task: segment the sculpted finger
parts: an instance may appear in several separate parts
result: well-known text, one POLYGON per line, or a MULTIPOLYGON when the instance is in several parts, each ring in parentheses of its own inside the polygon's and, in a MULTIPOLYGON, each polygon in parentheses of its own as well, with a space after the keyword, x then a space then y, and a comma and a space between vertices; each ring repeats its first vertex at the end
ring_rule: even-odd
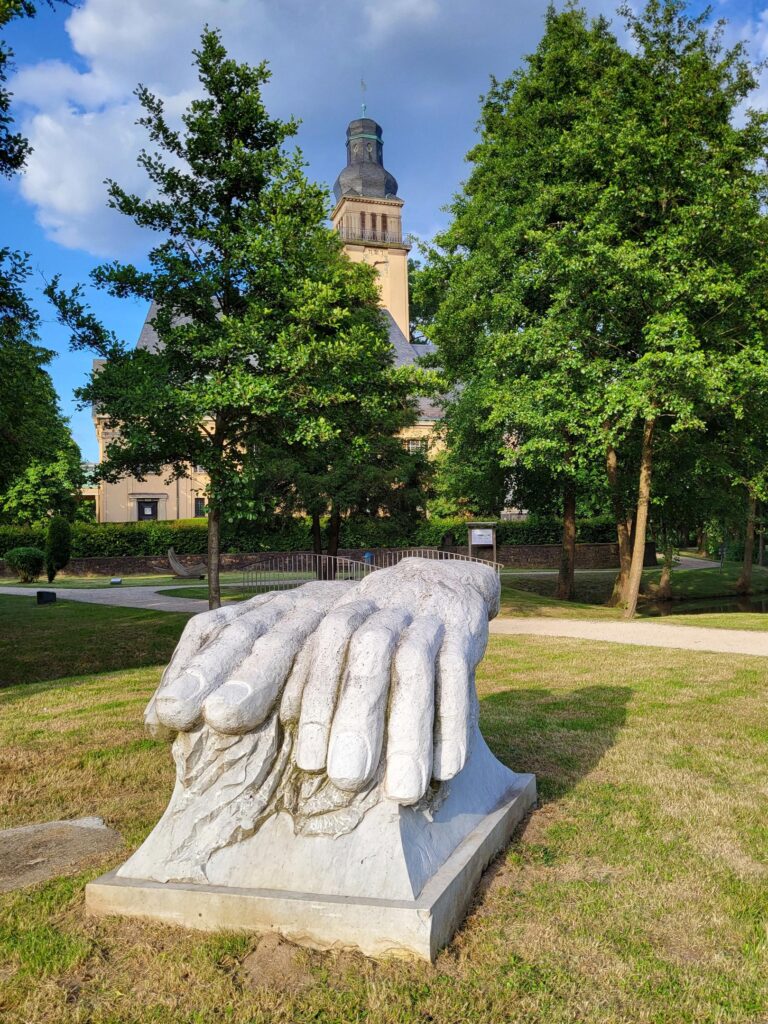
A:
POLYGON ((250 652, 255 639, 267 630, 295 605, 296 598, 287 594, 280 594, 243 613, 218 631, 208 643, 186 663, 175 678, 162 685, 155 698, 156 716, 162 725, 177 731, 187 731, 193 728, 200 719, 203 703, 207 696, 229 677, 250 652))
POLYGON ((282 688, 291 671, 295 659, 323 618, 325 610, 313 604, 298 606, 282 618, 273 629, 256 639, 250 654, 243 660, 232 675, 205 700, 203 710, 205 721, 215 730, 225 733, 243 733, 261 724, 269 715, 282 688))
POLYGON ((279 715, 282 725, 298 721, 300 714, 303 694, 308 681, 314 655, 314 644, 312 640, 308 640, 296 656, 281 699, 279 715))
POLYGON ((296 766, 305 771, 319 771, 325 767, 329 732, 351 636, 377 610, 372 601, 351 601, 332 609, 320 625, 312 642, 313 659, 302 698, 296 752, 296 766))
POLYGON ((436 662, 444 632, 443 622, 433 616, 424 616, 414 620, 403 635, 394 658, 388 722, 385 786, 386 796, 402 805, 416 804, 427 790, 432 773, 436 662))
POLYGON ((474 665, 468 657, 462 638, 446 637, 439 655, 437 677, 433 776, 440 781, 450 780, 463 768, 467 757, 474 682, 474 665))
POLYGON ((391 608, 374 613, 355 633, 350 643, 346 670, 330 733, 327 774, 336 787, 349 791, 359 791, 371 780, 378 766, 381 754, 393 655, 403 631, 411 622, 411 615, 406 610, 391 608))

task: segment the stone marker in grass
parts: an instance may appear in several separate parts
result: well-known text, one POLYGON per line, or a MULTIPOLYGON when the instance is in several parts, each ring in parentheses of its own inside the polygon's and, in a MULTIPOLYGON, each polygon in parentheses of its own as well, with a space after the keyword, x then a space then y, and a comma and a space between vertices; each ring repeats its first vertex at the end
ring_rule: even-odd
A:
POLYGON ((488 622, 498 611, 499 582, 493 569, 472 562, 405 559, 393 568, 376 571, 361 582, 316 582, 196 616, 189 622, 144 717, 152 734, 173 734, 177 781, 167 810, 147 840, 120 869, 87 886, 88 911, 150 917, 199 928, 274 931, 308 945, 357 947, 369 955, 410 954, 432 959, 462 920, 482 871, 536 799, 535 777, 513 773, 494 758, 479 732, 474 676, 487 644, 488 622))

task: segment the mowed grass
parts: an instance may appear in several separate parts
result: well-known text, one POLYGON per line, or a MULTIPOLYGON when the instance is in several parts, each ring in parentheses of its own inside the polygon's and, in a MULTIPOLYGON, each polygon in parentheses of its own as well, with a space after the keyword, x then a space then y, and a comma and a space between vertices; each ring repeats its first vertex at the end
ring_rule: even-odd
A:
MULTIPOLYGON (((671 579, 672 599, 677 601, 736 597, 736 584, 742 568, 738 563, 726 563, 724 568, 682 569, 673 570, 671 579)), ((576 601, 584 605, 600 605, 610 597, 615 575, 604 571, 594 572, 577 572, 575 580, 576 601)), ((502 574, 502 581, 505 587, 554 600, 557 583, 556 574, 543 574, 515 572, 502 574)), ((643 600, 655 600, 661 572, 660 568, 643 571, 642 592, 639 610, 642 615, 643 600)), ((768 568, 753 566, 752 592, 757 595, 768 591, 768 568)))
POLYGON ((81 676, 98 671, 161 663, 170 657, 188 616, 184 614, 115 607, 58 600, 54 604, 38 606, 33 598, 0 595, 0 686, 58 679, 69 676, 81 676))
MULTIPOLYGON (((244 962, 259 940, 252 936, 196 933, 148 922, 85 918, 83 889, 88 879, 122 861, 124 854, 112 855, 79 874, 0 897, 0 1019, 5 1024, 182 1024, 347 1024, 458 1024, 471 1021, 486 1024, 756 1024, 768 1015, 768 791, 764 785, 768 768, 767 665, 760 659, 538 638, 493 637, 478 677, 482 730, 496 754, 514 769, 537 772, 542 804, 487 874, 467 922, 433 967, 417 963, 376 963, 355 955, 299 953, 315 982, 299 995, 259 987, 244 962)), ((163 812, 174 781, 169 747, 143 737, 140 714, 160 675, 157 666, 0 690, 0 822, 3 826, 98 813, 135 848, 163 812)))
MULTIPOLYGON (((61 588, 70 589, 89 589, 111 587, 110 581, 113 577, 104 575, 78 576, 59 574, 50 585, 44 577, 33 583, 21 583, 11 577, 0 577, 0 584, 6 586, 15 586, 33 589, 61 588)), ((144 586, 173 586, 184 585, 186 579, 168 574, 121 575, 122 582, 119 586, 125 587, 144 586)), ((243 575, 240 571, 221 572, 221 583, 240 583, 243 575)))

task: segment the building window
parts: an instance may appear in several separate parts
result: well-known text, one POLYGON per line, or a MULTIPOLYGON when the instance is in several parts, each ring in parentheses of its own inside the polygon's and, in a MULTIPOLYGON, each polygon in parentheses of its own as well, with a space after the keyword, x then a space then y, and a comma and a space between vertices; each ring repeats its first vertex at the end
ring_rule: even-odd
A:
POLYGON ((409 454, 426 454, 428 450, 428 439, 423 437, 421 438, 407 438, 404 443, 405 447, 409 454))
POLYGON ((201 497, 195 497, 194 502, 194 514, 195 518, 204 518, 207 514, 205 498, 201 497))
POLYGON ((375 213, 371 213, 371 230, 373 235, 375 236, 376 230, 376 225, 377 217, 375 213))
POLYGON ((150 521, 157 520, 158 516, 158 500, 152 499, 138 499, 138 521, 150 521))
POLYGON ((361 237, 364 237, 366 228, 366 217, 365 212, 360 212, 360 219, 361 237))
POLYGON ((388 218, 386 214, 381 214, 381 228, 382 236, 384 236, 384 240, 386 240, 386 237, 388 225, 388 218))

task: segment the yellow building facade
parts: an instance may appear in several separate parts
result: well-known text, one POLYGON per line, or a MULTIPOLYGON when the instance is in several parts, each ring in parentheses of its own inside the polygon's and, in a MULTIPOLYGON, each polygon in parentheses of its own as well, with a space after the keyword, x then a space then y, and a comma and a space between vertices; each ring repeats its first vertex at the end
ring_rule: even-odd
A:
MULTIPOLYGON (((426 346, 412 344, 410 336, 408 270, 409 245, 404 241, 402 222, 403 200, 397 196, 397 181, 384 167, 382 129, 374 120, 361 118, 349 123, 346 140, 347 162, 334 184, 335 203, 331 222, 343 240, 345 252, 353 262, 365 262, 375 267, 378 277, 381 305, 387 316, 396 365, 409 365, 428 350, 426 346)), ((97 521, 102 522, 119 522, 185 519, 204 516, 207 475, 192 468, 189 477, 166 483, 168 474, 149 475, 143 480, 128 476, 115 483, 101 482, 88 492, 95 497, 97 521)), ((418 422, 401 433, 404 445, 411 451, 430 451, 440 446, 434 431, 441 415, 440 409, 427 400, 420 400, 418 422)), ((156 310, 154 303, 150 307, 136 346, 151 351, 157 351, 159 341, 153 326, 156 310)), ((113 436, 106 417, 94 410, 94 422, 101 461, 113 436)))

